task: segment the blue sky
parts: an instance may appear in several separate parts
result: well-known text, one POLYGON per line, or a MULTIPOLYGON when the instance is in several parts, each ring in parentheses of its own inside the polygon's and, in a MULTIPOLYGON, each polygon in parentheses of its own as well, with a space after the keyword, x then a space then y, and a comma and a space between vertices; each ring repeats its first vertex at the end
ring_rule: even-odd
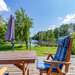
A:
POLYGON ((10 14, 13 14, 18 8, 23 7, 26 11, 27 14, 32 18, 33 18, 33 28, 31 29, 31 33, 33 34, 39 31, 44 30, 45 30, 57 27, 61 24, 66 23, 70 23, 75 21, 75 0, 0 0, 0 4, 3 5, 4 8, 3 9, 0 5, 1 9, 0 13, 4 18, 8 18, 10 14), (6 6, 4 7, 3 3, 2 3, 3 1, 6 6), (1 10, 4 9, 3 11, 1 10))

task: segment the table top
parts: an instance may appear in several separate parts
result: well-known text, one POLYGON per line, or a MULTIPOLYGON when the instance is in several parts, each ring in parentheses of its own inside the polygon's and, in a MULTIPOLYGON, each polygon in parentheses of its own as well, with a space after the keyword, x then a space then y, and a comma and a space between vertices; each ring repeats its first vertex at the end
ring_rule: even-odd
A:
POLYGON ((31 60, 35 60, 36 58, 36 53, 32 51, 21 52, 17 52, 13 51, 11 52, 0 52, 0 61, 3 60, 24 60, 28 59, 31 60))

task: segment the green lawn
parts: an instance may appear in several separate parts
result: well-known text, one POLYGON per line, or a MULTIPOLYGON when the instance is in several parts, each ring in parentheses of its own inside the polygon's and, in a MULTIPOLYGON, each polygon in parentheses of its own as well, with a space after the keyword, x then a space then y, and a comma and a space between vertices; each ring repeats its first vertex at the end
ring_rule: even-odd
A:
POLYGON ((43 53, 48 52, 52 54, 55 54, 56 50, 56 47, 33 47, 32 50, 36 51, 37 55, 41 56, 46 55, 43 53))
MULTIPOLYGON (((54 54, 55 54, 56 50, 56 47, 32 47, 31 50, 36 52, 38 56, 43 56, 44 54, 42 53, 48 52, 54 54)), ((12 49, 10 44, 2 44, 4 45, 0 45, 0 51, 27 51, 25 45, 20 46, 17 44, 14 45, 16 46, 12 49)), ((29 50, 30 50, 30 49, 29 48, 29 50)))

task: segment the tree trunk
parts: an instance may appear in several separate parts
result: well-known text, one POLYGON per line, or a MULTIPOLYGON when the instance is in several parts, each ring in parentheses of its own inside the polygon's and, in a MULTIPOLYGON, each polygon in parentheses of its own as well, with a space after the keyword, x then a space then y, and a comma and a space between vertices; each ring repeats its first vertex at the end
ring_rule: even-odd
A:
POLYGON ((11 45, 13 46, 11 46, 14 50, 14 41, 11 41, 11 45))
POLYGON ((28 41, 24 41, 26 42, 26 49, 28 49, 28 41))

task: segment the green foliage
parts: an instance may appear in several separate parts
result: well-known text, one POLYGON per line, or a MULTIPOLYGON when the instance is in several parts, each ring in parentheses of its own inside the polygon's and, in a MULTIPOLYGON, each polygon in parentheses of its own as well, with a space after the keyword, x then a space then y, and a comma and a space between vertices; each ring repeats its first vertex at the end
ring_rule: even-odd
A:
POLYGON ((72 54, 75 54, 75 39, 73 39, 73 45, 72 50, 72 54))
POLYGON ((2 17, 0 15, 0 43, 2 43, 5 39, 6 26, 6 24, 2 17))
POLYGON ((54 34, 52 30, 48 30, 46 33, 47 35, 46 36, 48 41, 52 41, 54 37, 54 34))
POLYGON ((49 46, 53 44, 55 39, 54 36, 54 34, 52 30, 47 30, 49 31, 43 31, 39 32, 35 35, 33 35, 35 36, 31 38, 34 40, 37 40, 39 45, 42 46, 49 46))
POLYGON ((68 24, 64 24, 60 26, 59 31, 59 36, 65 36, 69 34, 68 29, 69 29, 69 25, 68 24))
POLYGON ((72 35, 73 40, 72 49, 72 54, 75 54, 75 31, 72 35))
MULTIPOLYGON (((40 40, 44 41, 42 42, 44 43, 41 45, 45 46, 43 45, 48 46, 56 46, 56 40, 60 37, 64 36, 69 35, 71 31, 69 31, 69 29, 73 31, 74 31, 75 24, 71 24, 73 23, 69 24, 64 24, 59 27, 54 29, 54 30, 43 31, 39 32, 34 36, 31 38, 34 40, 36 40, 41 43, 43 43, 39 41, 40 40), (72 28, 73 28, 73 29, 72 30, 72 28), (45 43, 45 41, 46 41, 46 42, 45 43)), ((39 44, 40 43, 38 43, 38 44, 39 44)))
POLYGON ((27 49, 28 47, 28 43, 30 36, 30 29, 32 26, 32 19, 26 14, 24 9, 22 8, 21 8, 15 12, 16 18, 16 23, 15 21, 16 27, 15 28, 16 36, 16 40, 18 40, 25 41, 27 49))
POLYGON ((54 36, 57 40, 59 36, 59 30, 60 29, 56 28, 54 30, 54 36))

